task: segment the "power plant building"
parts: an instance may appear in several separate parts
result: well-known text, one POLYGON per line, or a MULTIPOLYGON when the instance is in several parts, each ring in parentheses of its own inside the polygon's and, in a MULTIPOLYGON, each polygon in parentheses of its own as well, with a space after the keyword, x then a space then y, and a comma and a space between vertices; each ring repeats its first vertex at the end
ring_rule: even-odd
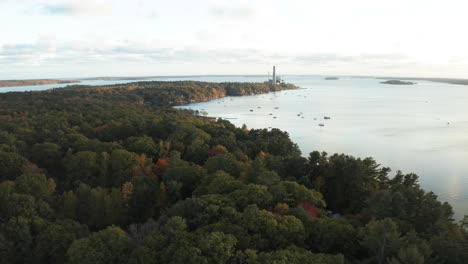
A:
POLYGON ((268 82, 273 84, 275 85, 279 84, 284 83, 284 80, 280 77, 276 75, 276 68, 277 67, 273 66, 273 72, 272 79, 269 79, 268 82))

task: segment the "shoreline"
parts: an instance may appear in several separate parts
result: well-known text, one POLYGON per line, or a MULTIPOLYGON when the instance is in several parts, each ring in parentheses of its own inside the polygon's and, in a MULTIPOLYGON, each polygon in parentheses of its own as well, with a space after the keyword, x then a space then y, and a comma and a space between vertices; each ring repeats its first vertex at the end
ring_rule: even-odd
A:
POLYGON ((29 80, 0 80, 0 89, 3 88, 19 87, 30 86, 55 85, 53 84, 73 84, 80 83, 80 81, 74 80, 64 80, 44 79, 33 79, 29 80))
POLYGON ((255 93, 244 94, 238 95, 229 95, 225 94, 225 95, 219 97, 215 97, 209 98, 205 100, 201 100, 193 99, 187 102, 181 104, 177 104, 171 105, 168 107, 185 106, 191 104, 207 102, 214 100, 221 99, 228 97, 236 97, 251 96, 263 94, 267 94, 271 93, 284 91, 287 90, 296 90, 305 89, 298 86, 295 86, 298 88, 289 88, 271 91, 255 93))

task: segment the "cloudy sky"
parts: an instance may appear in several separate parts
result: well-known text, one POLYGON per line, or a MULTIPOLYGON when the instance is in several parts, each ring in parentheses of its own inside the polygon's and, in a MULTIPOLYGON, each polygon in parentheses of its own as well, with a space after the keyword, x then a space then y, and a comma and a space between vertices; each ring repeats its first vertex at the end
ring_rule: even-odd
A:
POLYGON ((265 74, 273 64, 277 64, 283 74, 326 74, 449 77, 468 78, 468 37, 466 33, 468 2, 464 0, 287 0, 71 0, 0 0, 0 79, 29 78, 62 78, 69 77, 222 74, 265 74))

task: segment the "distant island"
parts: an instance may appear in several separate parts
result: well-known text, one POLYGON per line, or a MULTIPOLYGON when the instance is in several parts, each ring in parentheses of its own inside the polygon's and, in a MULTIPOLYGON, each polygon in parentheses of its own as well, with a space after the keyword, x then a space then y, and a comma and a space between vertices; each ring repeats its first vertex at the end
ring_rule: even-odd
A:
POLYGON ((328 80, 339 80, 339 78, 337 77, 326 77, 323 79, 328 80))
POLYGON ((35 79, 31 80, 0 80, 0 88, 6 87, 21 86, 26 86, 43 85, 56 84, 73 83, 77 83, 80 81, 68 80, 62 80, 42 79, 35 79))
POLYGON ((383 84, 400 85, 414 85, 417 83, 413 82, 397 80, 387 80, 389 81, 380 82, 383 84))
MULTIPOLYGON (((447 78, 439 78, 419 77, 399 77, 398 79, 402 80, 415 81, 426 81, 444 83, 460 85, 468 85, 468 79, 447 78)), ((395 78, 397 77, 385 76, 381 76, 376 78, 378 79, 386 80, 395 78)))

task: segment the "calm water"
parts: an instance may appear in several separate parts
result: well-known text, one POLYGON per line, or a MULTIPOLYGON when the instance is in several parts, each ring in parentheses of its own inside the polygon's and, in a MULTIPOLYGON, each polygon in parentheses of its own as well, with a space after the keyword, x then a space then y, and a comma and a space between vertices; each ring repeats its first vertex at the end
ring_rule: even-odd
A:
MULTIPOLYGON (((179 107, 207 111, 209 116, 222 117, 239 126, 245 124, 250 128, 266 128, 273 127, 288 131, 293 141, 297 142, 304 156, 314 150, 325 151, 329 153, 345 153, 360 157, 373 156, 378 162, 394 171, 413 172, 419 174, 421 185, 427 190, 434 191, 441 200, 449 202, 454 208, 457 220, 468 213, 468 116, 466 105, 468 101, 468 86, 454 85, 421 81, 412 86, 381 85, 380 80, 368 78, 342 78, 336 81, 328 81, 316 76, 285 76, 286 80, 304 88, 297 90, 292 90, 253 96, 231 97, 179 107), (330 116, 331 120, 324 120, 323 116, 330 116), (322 122, 324 127, 318 126, 322 122)), ((243 76, 204 76, 202 77, 189 77, 165 78, 159 80, 191 80, 221 82, 226 81, 262 82, 266 78, 243 76)), ((43 90, 62 87, 67 85, 44 85, 36 86, 1 88, 0 92, 14 91, 43 90)), ((88 81, 81 84, 100 85, 132 82, 135 80, 121 80, 119 81, 88 81)))

